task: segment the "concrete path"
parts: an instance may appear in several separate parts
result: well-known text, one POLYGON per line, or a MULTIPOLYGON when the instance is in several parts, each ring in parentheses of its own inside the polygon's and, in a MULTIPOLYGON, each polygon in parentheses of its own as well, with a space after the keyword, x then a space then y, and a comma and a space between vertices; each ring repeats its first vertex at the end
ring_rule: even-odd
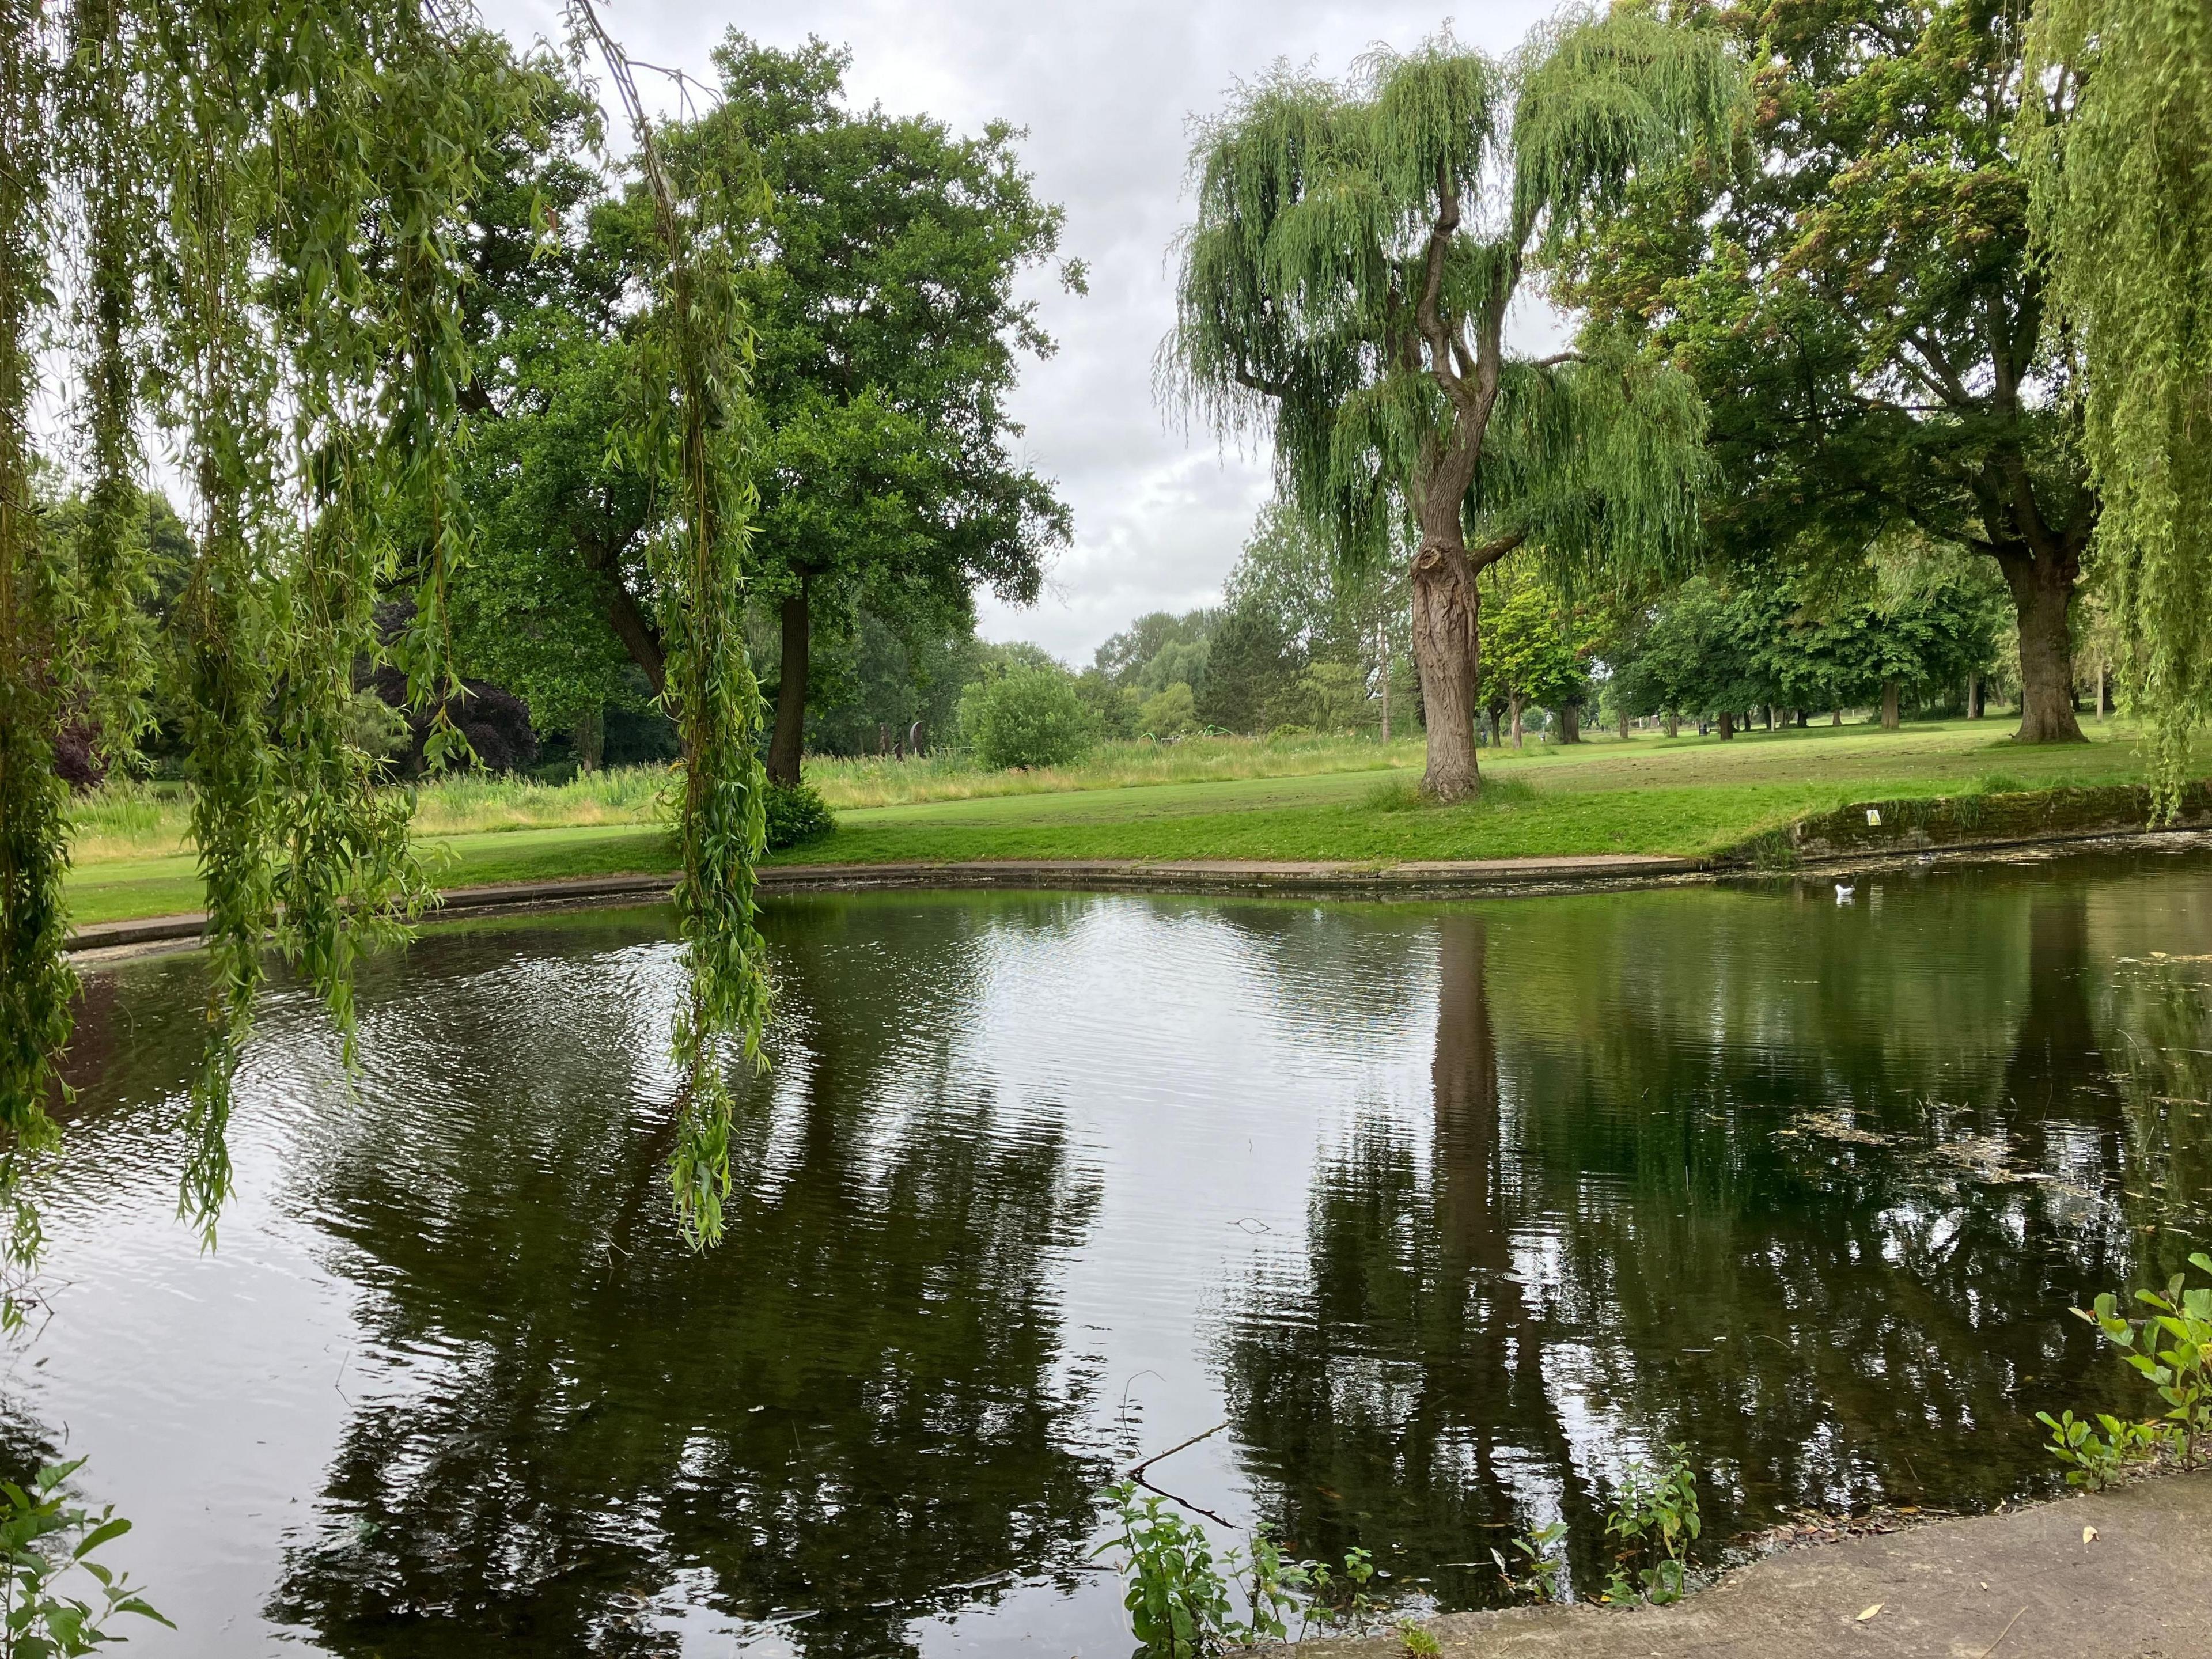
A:
MULTIPOLYGON (((2212 1473, 2153 1479, 2114 1492, 2081 1496, 2008 1513, 1940 1522, 1907 1531, 1784 1552, 1753 1564, 1673 1607, 1622 1611, 1586 1607, 1449 1615, 1429 1625, 1450 1659, 1768 1659, 1834 1655, 1868 1659, 2204 1659, 2212 1655, 2212 1473)), ((1395 1637, 1301 1644, 1296 1659, 1399 1659, 1405 1649, 1395 1637)))

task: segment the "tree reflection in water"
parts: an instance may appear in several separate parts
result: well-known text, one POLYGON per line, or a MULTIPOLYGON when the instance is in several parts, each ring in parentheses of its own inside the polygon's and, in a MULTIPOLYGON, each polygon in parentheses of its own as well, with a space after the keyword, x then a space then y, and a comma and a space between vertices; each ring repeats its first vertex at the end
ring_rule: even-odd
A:
MULTIPOLYGON (((702 1259, 685 1252, 667 1215, 658 1139, 629 1132, 621 1083, 565 1043, 550 1057, 532 1051, 532 1018, 558 1011, 501 994, 496 973, 415 992, 440 999, 442 1026, 509 1062, 478 1068, 471 1109, 370 1115, 313 1181, 325 1223, 355 1247, 343 1271, 374 1289, 361 1316, 387 1353, 437 1358, 354 1413, 331 1467, 319 1534, 290 1551, 270 1617, 312 1628, 333 1651, 358 1654, 675 1654, 684 1645, 670 1619, 685 1600, 740 1620, 806 1612, 787 1633, 805 1652, 901 1652, 910 1618, 979 1600, 976 1580, 1074 1571, 1105 1469, 1084 1425, 1093 1379, 1061 1352, 1051 1267, 1088 1227, 1097 1194, 1050 1121, 1012 1121, 989 1093, 960 1083, 938 1046, 908 1041, 915 999, 898 995, 898 979, 957 988, 973 915, 952 908, 902 912, 892 948, 849 949, 819 911, 805 934, 775 938, 788 1073, 774 1141, 719 1250, 702 1259)), ((957 1006, 922 1029, 957 1030, 957 1006)))
POLYGON ((113 1493, 179 1571, 147 1572, 186 1653, 222 1651, 257 1604, 293 1639, 355 1655, 717 1651, 733 1626, 803 1614, 765 1647, 823 1654, 1094 1646, 1118 1625, 1110 1585, 1078 1571, 1126 1401, 1157 1408, 1149 1448, 1231 1416, 1233 1428, 1183 1455, 1167 1484, 1239 1521, 1256 1509, 1313 1555, 1360 1544, 1450 1605, 1497 1599, 1489 1548, 1555 1515, 1573 1523, 1575 1582, 1595 1582, 1604 1498, 1625 1455, 1681 1440, 1698 1465, 1714 1543, 1791 1504, 1982 1504, 2051 1486, 2034 1410, 2145 1406, 2142 1392, 2065 1307, 2172 1271, 2212 1233, 2212 862, 2135 858, 1866 880, 1850 908, 1826 891, 1711 889, 1427 907, 939 894, 809 900, 771 913, 783 993, 775 1077, 750 1101, 757 1139, 726 1248, 695 1259, 665 1218, 665 1023, 678 982, 658 915, 577 916, 447 927, 362 975, 368 1071, 349 1090, 312 999, 278 987, 246 1069, 243 1196, 216 1255, 200 1257, 174 1225, 175 1097, 204 991, 190 958, 96 975, 72 1067, 82 1085, 56 1251, 88 1275, 25 1404, 130 1482, 113 1493))
MULTIPOLYGON (((1796 947, 1826 1018, 1792 1028, 1785 985, 1735 982, 1775 969, 1731 948, 1724 926, 1687 938, 1647 933, 1620 907, 1555 911, 1581 938, 1502 910, 1437 913, 1437 1008, 1428 1133, 1378 1107, 1320 1158, 1303 1253, 1266 1262, 1221 1322, 1217 1356, 1249 1479, 1299 1551, 1332 1557, 1356 1541, 1450 1607, 1495 1603, 1503 1588, 1487 1555, 1517 1531, 1565 1515, 1577 1583, 1595 1583, 1606 1493, 1623 1457, 1682 1441, 1701 1474, 1709 1552, 1789 1506, 1929 1502, 1975 1507, 2056 1482, 2033 1419, 2041 1377, 2066 1377, 2069 1404, 2136 1402, 2065 1307, 2185 1249, 2116 1190, 2139 1141, 2100 1050, 2154 1006, 2206 1047, 2203 1002, 2139 994, 2094 1006, 2083 890, 1999 893, 1990 933, 2025 912, 2029 951, 1976 969, 1989 982, 1948 989, 1985 1018, 1928 1041, 1835 1008, 1834 999, 1892 995, 1822 962, 1832 929, 1796 947), (1973 1060, 1976 1041, 2010 1020, 2011 1039, 1973 1060), (1674 972, 1641 958, 1673 950, 1674 972)), ((2181 1142, 2161 1119, 2150 1139, 2171 1158, 2181 1142)))

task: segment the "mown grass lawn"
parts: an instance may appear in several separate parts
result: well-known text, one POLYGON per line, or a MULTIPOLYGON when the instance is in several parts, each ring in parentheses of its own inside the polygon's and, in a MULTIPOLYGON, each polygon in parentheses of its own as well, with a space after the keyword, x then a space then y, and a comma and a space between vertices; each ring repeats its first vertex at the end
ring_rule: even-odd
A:
MULTIPOLYGON (((1420 758, 1416 747, 1345 744, 1339 770, 1146 784, 1120 761, 1087 789, 1072 775, 1054 791, 920 801, 842 811, 837 834, 776 856, 778 863, 1103 858, 1392 861, 1617 853, 1705 854, 1796 817, 1850 800, 2138 781, 2143 770, 2131 728, 2093 721, 2090 744, 2053 749, 2015 749, 1994 721, 1917 724, 1892 733, 1863 725, 1703 738, 1611 740, 1485 755, 1485 771, 1497 784, 1480 802, 1446 809, 1407 804, 1420 758)), ((665 831, 653 823, 599 823, 426 836, 422 842, 441 886, 669 869, 673 857, 665 831)), ((190 854, 85 860, 71 874, 73 917, 82 923, 196 909, 199 889, 190 854)), ((1310 768, 1316 757, 1301 750, 1286 763, 1310 768)), ((530 801, 530 815, 556 809, 530 801)))

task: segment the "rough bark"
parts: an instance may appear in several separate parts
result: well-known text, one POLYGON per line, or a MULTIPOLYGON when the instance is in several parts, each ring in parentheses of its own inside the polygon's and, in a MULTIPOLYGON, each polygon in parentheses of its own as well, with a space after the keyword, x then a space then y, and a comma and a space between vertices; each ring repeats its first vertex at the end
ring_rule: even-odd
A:
POLYGON ((609 622, 634 662, 645 672, 656 696, 664 692, 665 682, 665 656, 657 632, 619 580, 610 580, 606 607, 609 622))
POLYGON ((1412 641, 1426 718, 1426 764, 1422 789, 1437 800, 1455 801, 1471 797, 1480 788, 1474 738, 1479 671, 1479 595, 1474 568, 1464 549, 1438 538, 1426 538, 1412 562, 1412 641))
POLYGON ((1896 678, 1884 679, 1881 690, 1881 723, 1883 730, 1893 731, 1899 729, 1901 723, 1899 684, 1896 678))
POLYGON ((810 626, 808 596, 804 580, 795 592, 784 598, 781 608, 781 657, 774 726, 767 766, 769 781, 793 787, 800 782, 806 683, 809 665, 810 626))
POLYGON ((2036 744, 2084 741, 2073 704, 2073 673, 2069 624, 2070 605, 2079 567, 2071 558, 2036 557, 2025 554, 1999 557, 2015 606, 2021 677, 2021 722, 2014 741, 2036 744))
POLYGON ((1438 801, 1468 799, 1480 787, 1474 733, 1480 685, 1479 593, 1474 578, 1482 568, 1519 545, 1520 532, 1470 553, 1464 542, 1462 514, 1499 391, 1504 313, 1518 277, 1518 261, 1474 314, 1475 337, 1470 352, 1465 330, 1468 316, 1449 314, 1443 301, 1446 275, 1462 219, 1457 185, 1441 161, 1437 173, 1437 211, 1423 258, 1423 280, 1413 317, 1419 346, 1410 337, 1403 344, 1415 362, 1425 349, 1427 371, 1451 407, 1450 422, 1425 440, 1409 483, 1422 539, 1412 562, 1412 641, 1425 712, 1427 763, 1422 788, 1438 801))
POLYGON ((1734 726, 1734 714, 1730 711, 1723 710, 1717 716, 1718 736, 1723 740, 1731 739, 1735 734, 1734 726))
POLYGON ((1572 703, 1567 703, 1559 710, 1560 743, 1565 744, 1576 744, 1581 742, 1578 707, 1572 703))

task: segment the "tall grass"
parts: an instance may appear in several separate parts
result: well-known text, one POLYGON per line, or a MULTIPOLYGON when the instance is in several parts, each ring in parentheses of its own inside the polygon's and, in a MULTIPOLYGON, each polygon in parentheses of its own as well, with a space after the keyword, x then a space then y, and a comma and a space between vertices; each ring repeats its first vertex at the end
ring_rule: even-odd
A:
POLYGON ((810 757, 805 775, 835 811, 943 800, 1181 783, 1386 769, 1420 764, 1423 746, 1418 736, 1385 746, 1375 738, 1342 736, 1194 737, 1168 744, 1141 740, 1103 743, 1078 765, 1024 770, 989 770, 976 767, 963 751, 940 751, 919 759, 810 757))
MULTIPOLYGON (((1144 741, 1106 743, 1079 765, 1024 772, 979 769, 963 754, 941 752, 917 759, 811 757, 805 774, 834 810, 1018 794, 1389 769, 1419 764, 1419 738, 1385 746, 1372 739, 1322 737, 1259 738, 1204 738, 1164 744, 1144 741)), ((672 774, 664 766, 605 769, 556 785, 487 774, 449 776, 419 786, 414 828, 419 836, 655 822, 672 774)), ((111 783, 76 798, 71 810, 77 833, 71 855, 78 865, 155 857, 185 851, 189 795, 180 783, 111 783)))

